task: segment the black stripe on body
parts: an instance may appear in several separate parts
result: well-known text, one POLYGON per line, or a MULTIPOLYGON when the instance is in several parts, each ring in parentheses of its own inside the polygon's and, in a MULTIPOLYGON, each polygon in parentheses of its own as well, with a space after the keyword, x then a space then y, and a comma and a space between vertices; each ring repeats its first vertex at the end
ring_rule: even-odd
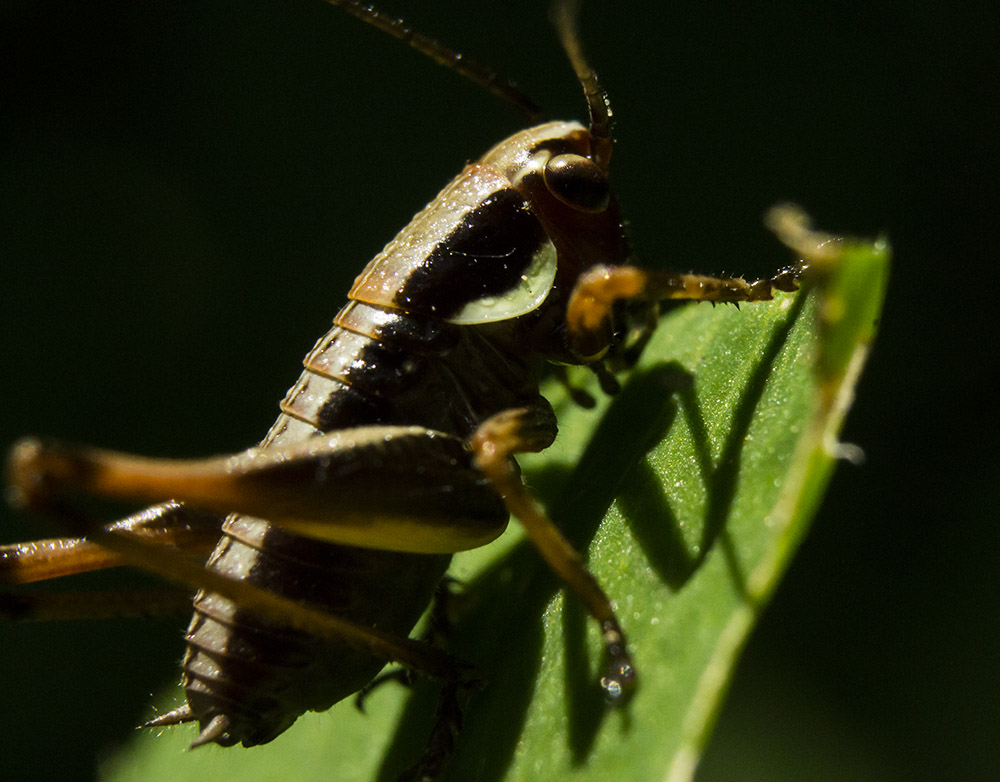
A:
MULTIPOLYGON (((440 356, 453 349, 459 340, 458 328, 438 319, 415 315, 351 300, 338 314, 334 320, 334 324, 350 332, 424 356, 440 356)), ((327 337, 316 346, 323 343, 327 337)))
POLYGON ((303 362, 306 370, 287 394, 280 407, 284 413, 321 431, 378 423, 418 423, 410 420, 399 421, 393 414, 393 402, 421 384, 432 360, 450 352, 460 340, 457 328, 444 322, 352 302, 337 315, 334 328, 318 341, 303 362))
POLYGON ((510 335, 504 328, 454 325, 441 320, 352 301, 337 315, 334 328, 320 339, 304 360, 305 370, 280 403, 283 414, 263 444, 271 444, 277 436, 284 444, 332 430, 372 424, 419 425, 467 438, 486 417, 504 409, 537 402, 537 361, 525 361, 505 343, 510 335))
POLYGON ((367 393, 386 398, 392 398, 418 381, 424 364, 420 355, 390 343, 382 343, 344 329, 335 328, 323 339, 305 359, 305 367, 316 374, 339 380, 367 393))
POLYGON ((513 188, 505 188, 497 191, 464 216, 463 220, 428 255, 423 263, 411 272, 396 295, 395 303, 404 310, 432 313, 444 319, 455 315, 468 303, 487 297, 497 297, 517 287, 547 236, 523 197, 513 188))
POLYGON ((280 406, 283 413, 314 427, 321 432, 366 424, 383 423, 388 421, 389 406, 386 400, 354 388, 343 380, 325 377, 307 370, 289 391, 280 406))

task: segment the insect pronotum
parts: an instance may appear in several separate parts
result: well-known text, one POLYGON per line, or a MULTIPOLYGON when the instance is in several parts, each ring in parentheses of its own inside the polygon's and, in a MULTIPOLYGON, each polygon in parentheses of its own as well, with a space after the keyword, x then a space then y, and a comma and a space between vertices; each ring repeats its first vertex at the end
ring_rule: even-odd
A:
MULTIPOLYGON (((514 456, 545 449, 556 437, 556 418, 538 387, 546 363, 587 366, 613 391, 613 372, 634 362, 653 329, 661 300, 745 302, 769 300, 774 290, 795 290, 797 269, 761 281, 649 271, 633 265, 621 215, 607 179, 613 148, 608 100, 583 54, 576 31, 577 3, 567 0, 554 4, 555 29, 586 96, 590 122, 544 122, 503 140, 458 175, 360 274, 329 331, 305 358, 305 369, 284 398, 278 419, 258 446, 234 455, 188 461, 152 459, 26 437, 12 447, 7 468, 8 494, 21 507, 54 513, 80 537, 0 548, 0 583, 24 583, 128 563, 198 589, 183 668, 186 702, 147 725, 198 724, 193 744, 256 745, 273 740, 307 710, 319 710, 366 688, 390 660, 443 682, 446 706, 469 681, 465 669, 444 650, 408 637, 441 581, 452 553, 486 544, 502 533, 510 516, 518 520, 539 552, 599 625, 607 655, 600 685, 611 700, 623 700, 636 684, 636 671, 612 603, 522 483, 514 456), (70 491, 158 504, 119 523, 95 528, 63 500, 70 491), (207 565, 175 554, 175 549, 208 554, 207 565)), ((536 111, 524 95, 488 71, 356 3, 327 1, 400 38, 532 114, 536 111)), ((68 611, 57 596, 0 596, 5 615, 57 618, 68 611)), ((103 595, 95 612, 124 613, 135 609, 135 595, 103 595)), ((438 734, 446 734, 457 716, 453 706, 443 709, 438 734)))

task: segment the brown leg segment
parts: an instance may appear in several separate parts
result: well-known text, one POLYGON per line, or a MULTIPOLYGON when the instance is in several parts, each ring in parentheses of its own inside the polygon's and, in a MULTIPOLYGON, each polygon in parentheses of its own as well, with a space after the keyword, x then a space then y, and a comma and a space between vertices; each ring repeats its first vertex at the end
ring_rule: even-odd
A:
MULTIPOLYGON (((42 593, 16 593, 0 592, 0 618, 16 621, 48 621, 160 616, 184 613, 190 610, 190 595, 181 591, 145 591, 42 593)), ((0 584, 24 584, 129 564, 121 556, 84 538, 57 538, 0 546, 0 584)), ((157 546, 166 546, 193 556, 206 557, 219 538, 221 519, 216 515, 195 510, 174 502, 168 502, 148 509, 108 526, 107 529, 131 534, 157 546)))
MULTIPOLYGON (((83 538, 56 538, 0 546, 0 584, 23 584, 125 565, 121 557, 83 538)), ((168 502, 150 508, 108 526, 107 530, 126 532, 156 545, 170 546, 188 554, 208 556, 220 536, 221 519, 217 515, 196 510, 175 502, 168 502)))
POLYGON ((586 358, 599 356, 610 343, 608 332, 612 308, 618 300, 662 301, 667 300, 683 300, 736 303, 771 300, 775 290, 793 291, 798 289, 797 280, 802 270, 798 268, 784 269, 768 280, 747 281, 742 278, 716 277, 649 270, 628 266, 596 266, 579 278, 569 300, 566 319, 572 347, 579 356, 586 358))
POLYGON ((167 497, 222 516, 233 512, 263 519, 292 533, 332 543, 420 554, 452 553, 484 545, 503 533, 508 519, 504 507, 471 464, 463 439, 417 426, 367 426, 340 430, 283 447, 253 448, 236 454, 198 459, 157 459, 85 446, 24 438, 12 447, 7 464, 8 495, 16 506, 41 511, 59 511, 61 498, 74 492, 127 501, 157 501, 167 497))
POLYGON ((608 659, 608 666, 600 684, 610 700, 617 701, 628 695, 635 685, 636 677, 623 632, 608 598, 574 549, 524 486, 512 455, 519 453, 540 451, 550 445, 555 432, 551 411, 532 408, 520 408, 495 415, 481 425, 471 439, 475 463, 501 495, 512 515, 517 518, 546 562, 572 591, 580 598, 590 615, 599 623, 608 659))

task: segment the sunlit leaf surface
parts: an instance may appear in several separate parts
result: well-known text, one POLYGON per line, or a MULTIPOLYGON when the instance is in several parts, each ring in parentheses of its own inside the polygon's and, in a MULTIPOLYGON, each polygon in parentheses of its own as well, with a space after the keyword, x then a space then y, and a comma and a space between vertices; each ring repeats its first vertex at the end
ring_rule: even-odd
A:
MULTIPOLYGON (((810 290, 743 307, 682 306, 668 314, 621 394, 589 411, 574 407, 555 384, 546 391, 560 417, 561 435, 552 449, 524 461, 526 477, 616 603, 641 676, 638 692, 626 708, 607 709, 596 684, 601 649, 595 628, 522 539, 515 525, 497 544, 456 558, 455 572, 465 585, 453 651, 476 666, 488 684, 473 700, 449 774, 453 780, 684 780, 691 775, 719 708, 736 659, 822 497, 837 454, 836 437, 880 310, 889 261, 885 246, 848 242, 810 290)), ((424 682, 412 693, 396 685, 381 686, 366 702, 366 715, 345 702, 326 713, 308 715, 273 743, 255 749, 184 749, 195 733, 190 726, 143 734, 104 766, 106 780, 358 780, 391 779, 419 756, 434 715, 436 687, 424 682)), ((176 704, 180 693, 170 693, 165 704, 176 704)))

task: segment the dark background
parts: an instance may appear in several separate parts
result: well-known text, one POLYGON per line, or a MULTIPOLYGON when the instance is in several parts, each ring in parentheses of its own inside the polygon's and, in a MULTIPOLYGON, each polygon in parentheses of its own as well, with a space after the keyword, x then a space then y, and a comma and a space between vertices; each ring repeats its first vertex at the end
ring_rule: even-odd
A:
MULTIPOLYGON (((614 173, 641 260, 648 264, 763 275, 788 258, 761 226, 763 210, 780 199, 801 202, 829 231, 889 235, 896 257, 882 329, 844 435, 868 453, 864 467, 840 466, 825 505, 743 658, 700 775, 701 779, 991 779, 997 776, 1000 551, 993 483, 997 470, 995 280, 996 163, 997 41, 989 39, 996 19, 949 4, 778 3, 748 10, 742 4, 666 3, 587 4, 584 28, 589 51, 613 99, 618 121, 614 173)), ((3 62, 0 156, 0 447, 24 433, 41 433, 153 454, 198 455, 239 449, 263 435, 304 354, 343 301, 346 286, 363 265, 467 161, 524 124, 514 111, 402 47, 314 0, 62 3, 14 0, 0 10, 3 62)), ((88 779, 98 753, 148 715, 148 694, 176 676, 180 622, 0 626, 0 766, 6 779, 88 779)), ((583 104, 539 3, 399 2, 385 8, 519 81, 554 117, 583 117, 583 104)), ((37 525, 0 509, 2 541, 37 537, 37 525)), ((124 576, 111 573, 89 582, 106 587, 124 576)))

